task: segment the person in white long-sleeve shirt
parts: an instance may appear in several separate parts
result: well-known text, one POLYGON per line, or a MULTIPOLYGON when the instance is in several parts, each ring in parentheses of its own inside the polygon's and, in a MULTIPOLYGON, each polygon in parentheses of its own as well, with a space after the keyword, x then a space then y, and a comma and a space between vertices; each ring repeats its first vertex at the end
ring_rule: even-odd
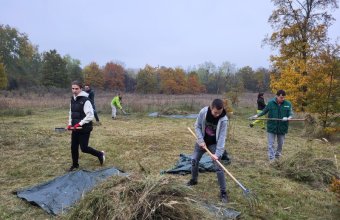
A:
POLYGON ((79 145, 83 153, 84 152, 96 156, 99 160, 99 161, 102 166, 105 160, 105 155, 104 151, 99 151, 89 146, 88 145, 90 134, 93 128, 92 121, 94 117, 94 113, 92 105, 87 93, 82 90, 82 84, 77 81, 72 81, 72 95, 70 106, 69 117, 68 130, 72 130, 71 143, 72 166, 70 167, 69 172, 79 168, 78 157, 79 159, 79 145))

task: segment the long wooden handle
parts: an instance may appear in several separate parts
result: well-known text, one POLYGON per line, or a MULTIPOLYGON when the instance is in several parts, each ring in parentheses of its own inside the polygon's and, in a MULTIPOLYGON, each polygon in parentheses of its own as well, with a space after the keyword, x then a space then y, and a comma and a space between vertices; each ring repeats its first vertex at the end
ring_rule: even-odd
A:
MULTIPOLYGON (((83 128, 81 127, 76 127, 78 128, 71 127, 70 131, 71 130, 76 130, 74 129, 78 130, 81 130, 83 128)), ((56 128, 54 129, 59 129, 62 130, 60 129, 68 130, 67 126, 66 128, 56 128)))
MULTIPOLYGON (((233 175, 223 166, 219 160, 214 161, 231 177, 242 189, 246 191, 247 190, 233 175)), ((208 154, 212 157, 213 157, 213 155, 206 146, 205 148, 204 146, 204 148, 208 154)), ((195 133, 188 127, 188 129, 195 138, 197 139, 197 137, 195 133)))
MULTIPOLYGON (((260 118, 255 118, 251 120, 273 120, 280 121, 284 121, 284 120, 277 118, 264 118, 258 117, 260 118)), ((286 121, 304 121, 307 119, 289 119, 286 121)))

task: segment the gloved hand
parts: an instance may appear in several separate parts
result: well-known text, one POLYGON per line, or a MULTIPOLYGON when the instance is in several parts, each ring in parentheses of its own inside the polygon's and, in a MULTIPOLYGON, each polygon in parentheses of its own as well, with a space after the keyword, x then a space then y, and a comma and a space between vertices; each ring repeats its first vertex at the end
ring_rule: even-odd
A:
POLYGON ((283 121, 288 121, 288 118, 287 117, 283 117, 282 120, 283 121))
POLYGON ((255 115, 248 118, 251 120, 255 120, 258 116, 259 115, 255 115))
POLYGON ((67 128, 67 130, 72 130, 72 126, 70 125, 68 125, 67 128))
POLYGON ((121 109, 122 112, 124 112, 122 113, 126 115, 127 113, 123 110, 125 109, 121 109))
POLYGON ((76 128, 77 130, 77 128, 82 126, 78 123, 73 126, 75 130, 76 128))

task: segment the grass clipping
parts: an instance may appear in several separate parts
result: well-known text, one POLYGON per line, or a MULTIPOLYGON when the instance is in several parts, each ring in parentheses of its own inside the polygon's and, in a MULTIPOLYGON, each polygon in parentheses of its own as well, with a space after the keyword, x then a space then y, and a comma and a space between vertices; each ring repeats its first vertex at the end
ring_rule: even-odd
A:
POLYGON ((74 208, 69 213, 66 218, 69 219, 199 219, 206 215, 199 210, 188 198, 188 188, 174 183, 169 177, 155 176, 139 177, 135 176, 131 177, 115 177, 102 184, 89 194, 74 208))
POLYGON ((301 150, 296 153, 292 156, 288 158, 283 159, 276 164, 276 168, 282 171, 282 173, 284 176, 297 181, 306 183, 314 187, 321 187, 327 185, 331 183, 333 177, 337 177, 337 170, 335 165, 333 161, 329 159, 317 158, 313 151, 301 150))

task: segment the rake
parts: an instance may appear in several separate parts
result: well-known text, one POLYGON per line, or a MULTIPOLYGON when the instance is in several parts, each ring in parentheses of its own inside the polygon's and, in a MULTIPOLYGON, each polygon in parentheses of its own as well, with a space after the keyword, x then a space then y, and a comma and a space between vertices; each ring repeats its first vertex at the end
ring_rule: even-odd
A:
MULTIPOLYGON (((275 118, 265 118, 257 117, 259 118, 249 119, 252 120, 266 120, 281 121, 285 121, 283 119, 275 118)), ((289 120, 285 120, 288 121, 304 121, 307 119, 287 119, 289 120)))
MULTIPOLYGON (((248 189, 242 184, 225 168, 219 160, 214 161, 228 174, 230 178, 232 178, 239 187, 243 190, 243 194, 247 201, 250 207, 253 208, 258 206, 258 200, 256 194, 255 194, 248 189)), ((212 157, 213 155, 206 146, 204 148, 208 154, 212 157)), ((195 133, 188 127, 188 129, 195 138, 197 139, 197 137, 195 133)))
MULTIPOLYGON (((61 133, 62 132, 68 131, 68 129, 64 127, 55 127, 55 132, 61 133)), ((76 130, 78 130, 82 129, 82 127, 77 127, 76 130)), ((72 126, 71 130, 75 130, 72 126)))

